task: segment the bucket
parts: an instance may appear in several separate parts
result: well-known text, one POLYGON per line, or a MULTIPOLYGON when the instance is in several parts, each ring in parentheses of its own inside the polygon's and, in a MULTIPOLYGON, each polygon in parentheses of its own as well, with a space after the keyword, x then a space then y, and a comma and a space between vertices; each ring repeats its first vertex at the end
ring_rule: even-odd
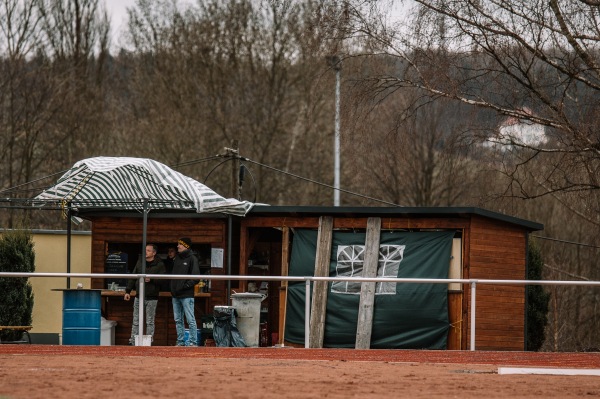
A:
POLYGON ((101 317, 101 335, 100 346, 110 346, 115 344, 115 328, 118 322, 111 320, 107 320, 103 317, 101 317))
POLYGON ((266 297, 265 295, 257 293, 236 293, 231 295, 232 301, 232 305, 236 310, 238 316, 237 319, 237 327, 245 342, 248 347, 259 347, 260 327, 260 313, 261 303, 266 297))
POLYGON ((63 320, 62 345, 100 345, 101 331, 101 299, 100 290, 78 289, 68 289, 63 291, 63 320))
POLYGON ((135 335, 135 346, 151 346, 152 340, 152 335, 144 335, 140 336, 142 337, 141 341, 139 338, 140 337, 139 335, 135 335))

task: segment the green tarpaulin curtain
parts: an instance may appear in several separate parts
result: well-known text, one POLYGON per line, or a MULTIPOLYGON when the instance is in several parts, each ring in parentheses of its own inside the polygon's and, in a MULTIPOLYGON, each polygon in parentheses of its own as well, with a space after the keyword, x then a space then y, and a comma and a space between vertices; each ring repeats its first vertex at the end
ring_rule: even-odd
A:
MULTIPOLYGON (((377 283, 373 317, 371 348, 446 349, 447 335, 449 326, 448 315, 447 284, 419 283, 377 283)), ((454 232, 381 232, 378 276, 406 278, 424 278, 447 279, 454 232)), ((324 343, 325 347, 355 347, 361 283, 329 282, 324 343)), ((360 277, 365 243, 365 232, 342 232, 334 231, 329 271, 329 277, 344 276, 360 277)), ((294 232, 289 274, 293 276, 314 276, 317 239, 317 230, 299 229, 294 232)), ((304 343, 304 320, 305 284, 289 282, 285 336, 287 342, 304 343)))

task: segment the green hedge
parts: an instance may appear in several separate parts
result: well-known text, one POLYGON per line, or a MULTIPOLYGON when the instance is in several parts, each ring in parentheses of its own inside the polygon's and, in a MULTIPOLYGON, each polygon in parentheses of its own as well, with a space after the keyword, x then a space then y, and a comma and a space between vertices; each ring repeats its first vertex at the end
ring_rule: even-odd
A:
MULTIPOLYGON (((31 325, 34 300, 33 290, 28 278, 22 277, 0 277, 0 290, 3 299, 0 303, 0 325, 31 325)), ((0 239, 0 272, 35 272, 35 257, 33 241, 30 233, 22 230, 14 230, 3 233, 0 239)), ((13 341, 21 338, 22 332, 2 331, 1 340, 13 341)))
MULTIPOLYGON (((527 289, 527 351, 538 351, 544 343, 545 337, 545 330, 547 323, 547 316, 549 308, 549 295, 541 285, 529 285, 527 289)), ((530 241, 528 255, 528 280, 542 280, 543 261, 541 251, 537 245, 532 241, 530 241)))

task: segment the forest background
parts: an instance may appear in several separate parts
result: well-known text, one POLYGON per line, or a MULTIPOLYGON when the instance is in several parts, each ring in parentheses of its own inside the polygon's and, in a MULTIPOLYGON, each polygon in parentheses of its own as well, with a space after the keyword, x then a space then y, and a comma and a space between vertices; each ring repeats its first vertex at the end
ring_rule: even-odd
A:
MULTIPOLYGON (((597 123, 600 111, 600 1, 589 0, 415 0, 408 5, 391 1, 353 0, 208 0, 180 3, 168 0, 138 0, 128 11, 127 23, 115 34, 103 0, 2 0, 0 4, 0 197, 5 198, 0 213, 0 227, 15 228, 26 222, 40 228, 64 228, 64 222, 50 212, 30 212, 12 208, 51 185, 76 161, 93 156, 150 157, 200 181, 226 196, 275 205, 333 205, 336 97, 340 100, 341 206, 476 206, 543 223, 545 229, 533 235, 544 259, 543 278, 555 280, 600 280, 597 260, 600 253, 600 133, 597 123), (223 148, 238 145, 246 178, 240 192, 231 189, 231 163, 223 148), (340 83, 339 98, 336 94, 336 78, 340 83), (390 10, 403 10, 401 18, 390 10)), ((543 350, 574 351, 600 347, 600 294, 597 288, 545 287, 550 295, 550 313, 543 350)))

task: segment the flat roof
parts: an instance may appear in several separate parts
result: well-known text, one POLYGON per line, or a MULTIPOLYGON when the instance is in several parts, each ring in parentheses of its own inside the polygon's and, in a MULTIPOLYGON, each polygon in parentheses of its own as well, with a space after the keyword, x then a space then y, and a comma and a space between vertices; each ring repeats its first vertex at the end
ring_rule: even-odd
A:
MULTIPOLYGON (((279 216, 312 217, 324 216, 341 217, 406 217, 404 216, 431 218, 436 217, 452 217, 465 218, 476 215, 520 226, 530 231, 536 231, 543 230, 543 224, 476 207, 348 207, 318 206, 282 206, 256 205, 245 216, 250 217, 258 217, 263 216, 268 217, 279 216)), ((221 219, 229 216, 221 213, 198 213, 188 210, 157 210, 148 212, 148 218, 210 218, 221 219)), ((106 208, 85 208, 74 211, 75 215, 85 218, 89 218, 105 216, 112 217, 142 217, 142 212, 121 210, 106 208)), ((244 218, 239 216, 232 216, 236 218, 244 218)))
POLYGON ((398 217, 402 216, 423 217, 467 217, 472 215, 476 215, 513 224, 521 226, 531 231, 543 230, 543 224, 476 207, 342 207, 320 206, 272 206, 256 205, 248 212, 247 216, 308 216, 359 217, 367 217, 371 216, 384 217, 398 217))

